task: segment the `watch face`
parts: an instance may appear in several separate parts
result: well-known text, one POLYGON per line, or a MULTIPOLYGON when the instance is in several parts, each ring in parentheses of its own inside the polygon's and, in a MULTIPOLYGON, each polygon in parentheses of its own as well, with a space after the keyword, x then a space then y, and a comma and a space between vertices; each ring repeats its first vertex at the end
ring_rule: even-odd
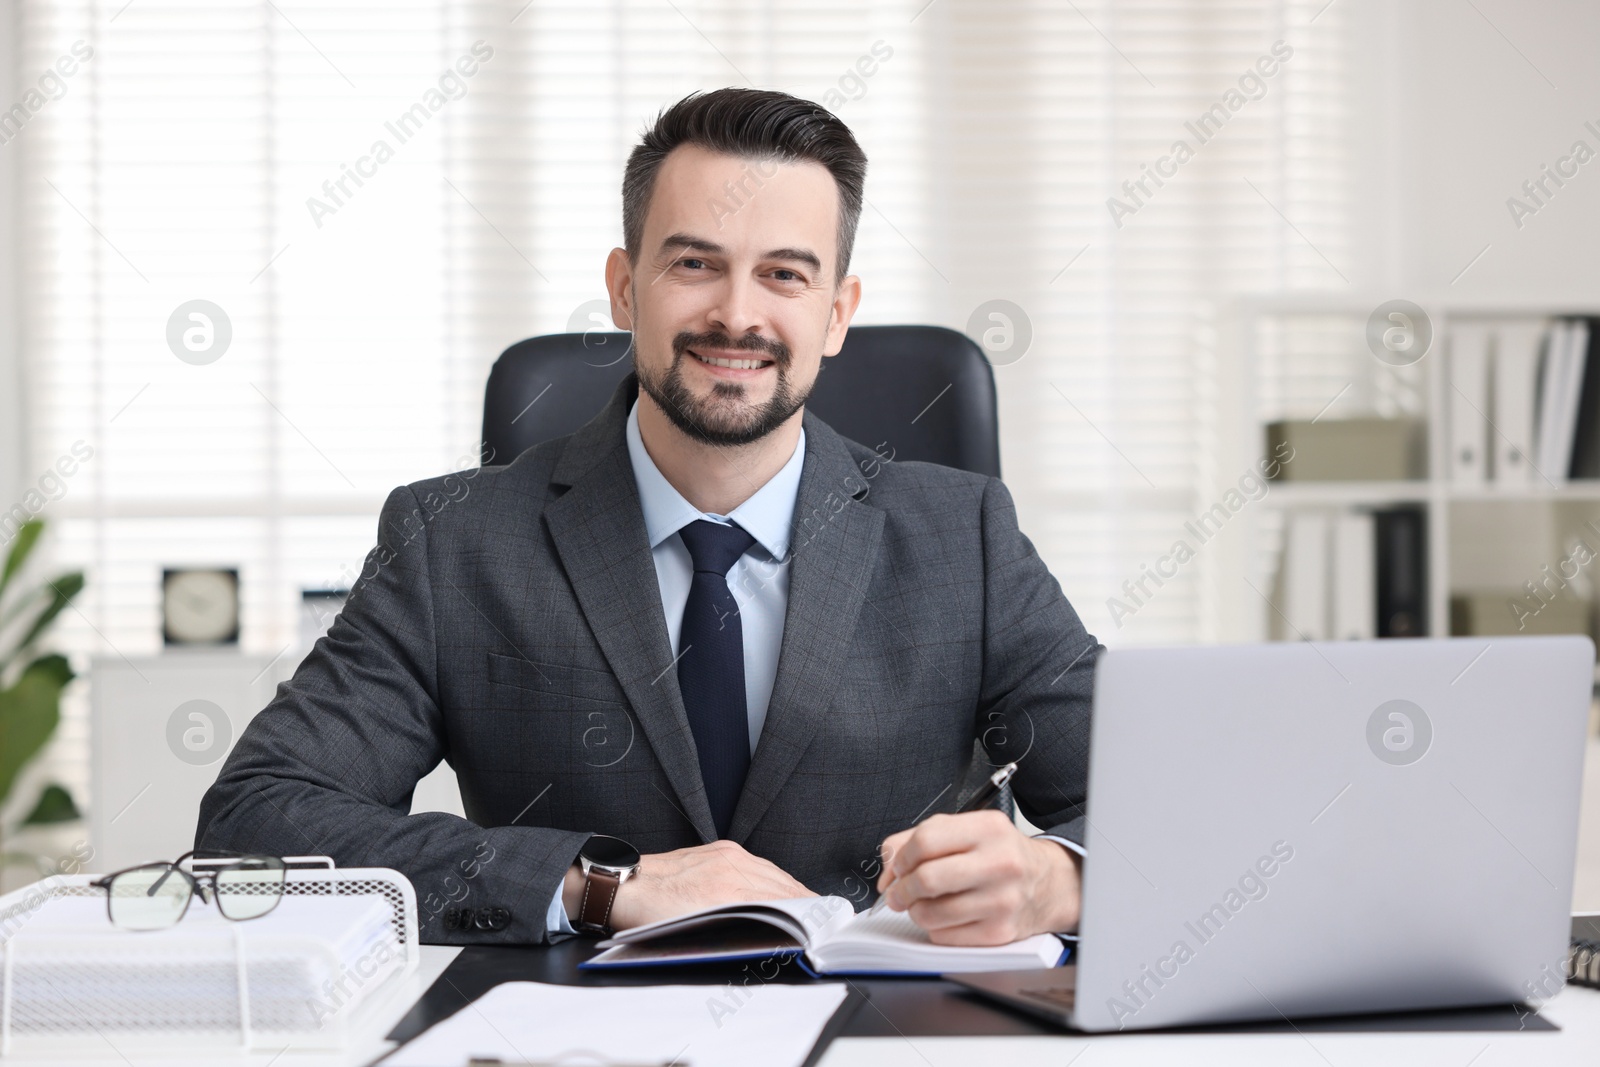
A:
POLYGON ((640 855, 633 846, 618 838, 602 835, 593 835, 580 851, 581 856, 593 864, 609 868, 629 868, 639 865, 640 855))

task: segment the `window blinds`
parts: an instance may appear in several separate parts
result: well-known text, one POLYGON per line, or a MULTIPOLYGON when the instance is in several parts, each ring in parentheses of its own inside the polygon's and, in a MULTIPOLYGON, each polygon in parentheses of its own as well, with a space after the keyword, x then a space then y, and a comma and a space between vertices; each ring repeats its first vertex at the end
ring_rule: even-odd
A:
MULTIPOLYGON (((1215 0, 1203 3, 1013 0, 738 2, 734 0, 211 2, 207 0, 20 0, 22 83, 89 51, 0 149, 21 152, 24 337, 32 466, 42 469, 83 440, 95 453, 48 506, 57 563, 86 566, 90 587, 60 633, 75 654, 138 655, 159 649, 159 574, 164 565, 218 563, 242 568, 245 648, 274 655, 293 641, 298 589, 348 583, 373 539, 377 507, 392 486, 475 463, 483 382, 494 356, 518 338, 567 329, 603 297, 603 257, 620 239, 620 170, 642 124, 691 89, 753 84, 827 102, 852 127, 872 161, 854 268, 866 283, 859 323, 930 322, 965 330, 987 301, 1008 300, 1026 316, 1030 346, 998 361, 1004 467, 1025 527, 1090 629, 1109 643, 1183 641, 1206 632, 1197 577, 1184 571, 1119 629, 1105 602, 1171 543, 1210 482, 1207 401, 1216 306, 1232 292, 1340 288, 1349 241, 1343 13, 1319 0, 1215 0), (184 361, 169 343, 169 318, 197 299, 222 308, 233 336, 212 362, 184 361)), ((86 752, 80 699, 57 747, 61 773, 81 789, 86 752)))

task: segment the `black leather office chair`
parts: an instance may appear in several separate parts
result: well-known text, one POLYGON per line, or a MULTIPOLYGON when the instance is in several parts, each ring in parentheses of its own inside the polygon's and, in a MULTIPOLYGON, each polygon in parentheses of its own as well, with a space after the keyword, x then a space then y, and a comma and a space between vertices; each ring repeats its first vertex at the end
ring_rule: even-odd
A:
MULTIPOLYGON (((807 407, 840 434, 899 460, 923 460, 998 477, 1000 473, 996 398, 992 369, 978 345, 962 333, 936 326, 857 326, 850 329, 840 354, 824 361, 807 407)), ((512 345, 496 361, 487 384, 483 428, 483 463, 504 464, 535 444, 575 432, 598 412, 632 367, 629 333, 597 332, 537 336, 512 345)))
MULTIPOLYGON (((936 326, 859 326, 850 328, 840 354, 825 360, 806 406, 839 433, 897 461, 922 460, 997 477, 1000 473, 996 396, 992 369, 979 346, 962 333, 936 326)), ((531 446, 575 432, 597 414, 632 367, 629 332, 590 332, 539 336, 513 344, 496 360, 487 383, 483 427, 482 463, 506 464, 531 446)), ((953 801, 959 803, 995 769, 976 743, 973 761, 953 801)), ((996 805, 1009 814, 1015 810, 1009 786, 996 805)))

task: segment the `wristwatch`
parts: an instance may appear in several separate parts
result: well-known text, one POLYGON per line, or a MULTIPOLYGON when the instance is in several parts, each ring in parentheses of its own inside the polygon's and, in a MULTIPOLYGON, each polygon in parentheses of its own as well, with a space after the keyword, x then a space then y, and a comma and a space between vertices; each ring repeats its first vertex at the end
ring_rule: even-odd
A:
POLYGON ((619 886, 639 871, 640 855, 637 849, 619 838, 603 835, 592 835, 577 856, 584 878, 584 886, 576 928, 578 932, 589 936, 608 937, 613 933, 610 923, 611 912, 619 886))

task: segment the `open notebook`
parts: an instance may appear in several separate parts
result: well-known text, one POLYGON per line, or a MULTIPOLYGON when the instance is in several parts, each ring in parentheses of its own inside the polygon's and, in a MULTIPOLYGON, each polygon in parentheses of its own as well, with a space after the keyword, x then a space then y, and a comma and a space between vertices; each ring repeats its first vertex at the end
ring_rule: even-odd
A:
POLYGON ((803 964, 817 974, 933 974, 1025 969, 1057 966, 1067 955, 1061 940, 1047 933, 997 947, 953 947, 937 945, 903 912, 856 913, 846 898, 828 896, 719 906, 623 931, 599 946, 605 950, 579 966, 586 968, 629 967, 765 958, 778 954, 801 955, 803 964))

